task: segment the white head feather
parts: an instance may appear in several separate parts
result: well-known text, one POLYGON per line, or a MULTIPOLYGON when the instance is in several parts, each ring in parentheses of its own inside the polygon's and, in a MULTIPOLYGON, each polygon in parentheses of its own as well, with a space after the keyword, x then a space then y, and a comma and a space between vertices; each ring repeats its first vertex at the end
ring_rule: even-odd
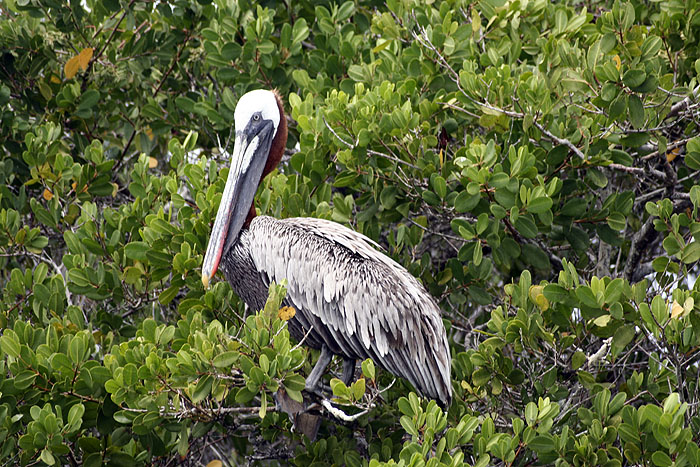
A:
POLYGON ((248 124, 254 113, 260 112, 263 119, 272 121, 276 132, 280 121, 280 113, 276 98, 273 92, 268 90, 259 89, 247 93, 241 97, 236 106, 234 114, 235 127, 236 131, 242 131, 248 124))

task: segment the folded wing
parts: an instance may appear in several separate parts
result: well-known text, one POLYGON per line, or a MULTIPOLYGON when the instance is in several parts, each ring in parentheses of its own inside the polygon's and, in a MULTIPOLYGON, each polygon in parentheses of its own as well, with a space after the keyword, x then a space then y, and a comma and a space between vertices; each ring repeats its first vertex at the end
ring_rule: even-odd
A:
POLYGON ((337 223, 315 218, 293 218, 280 220, 265 216, 254 218, 246 235, 255 267, 271 281, 287 280, 287 301, 297 309, 294 325, 313 333, 313 339, 324 343, 336 354, 357 359, 371 358, 380 366, 408 380, 424 395, 449 405, 451 396, 449 347, 439 308, 426 290, 409 272, 375 248, 376 244, 368 238, 337 223))

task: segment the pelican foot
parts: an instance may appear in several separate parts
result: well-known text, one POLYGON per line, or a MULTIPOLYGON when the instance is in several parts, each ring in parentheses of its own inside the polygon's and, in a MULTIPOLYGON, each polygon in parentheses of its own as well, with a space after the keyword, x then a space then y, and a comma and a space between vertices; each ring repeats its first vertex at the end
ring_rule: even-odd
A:
POLYGON ((343 358, 343 367, 342 380, 346 386, 350 385, 354 378, 355 369, 356 365, 356 360, 349 358, 343 358))
POLYGON ((305 390, 308 392, 322 395, 322 386, 319 384, 321 379, 332 359, 333 355, 326 345, 323 345, 321 349, 321 354, 311 373, 307 378, 305 384, 305 390))

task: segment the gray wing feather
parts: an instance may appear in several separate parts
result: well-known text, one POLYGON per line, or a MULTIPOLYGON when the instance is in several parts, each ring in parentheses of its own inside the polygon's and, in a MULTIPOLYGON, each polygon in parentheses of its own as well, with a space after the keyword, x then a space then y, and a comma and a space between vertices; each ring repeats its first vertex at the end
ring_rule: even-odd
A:
POLYGON ((265 216, 255 217, 245 235, 255 267, 276 282, 287 279, 287 299, 297 309, 298 319, 305 326, 324 327, 315 330, 334 353, 360 359, 371 357, 381 366, 395 374, 406 378, 423 394, 448 404, 451 399, 449 348, 439 309, 432 298, 411 274, 385 255, 375 249, 378 245, 368 238, 337 223, 315 218, 294 218, 279 220, 265 216))

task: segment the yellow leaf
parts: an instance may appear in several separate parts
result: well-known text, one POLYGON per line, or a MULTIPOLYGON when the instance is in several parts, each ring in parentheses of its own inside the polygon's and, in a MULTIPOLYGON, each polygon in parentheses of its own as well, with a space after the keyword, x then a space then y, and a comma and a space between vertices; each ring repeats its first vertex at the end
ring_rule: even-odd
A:
POLYGON ((87 70, 87 67, 93 55, 94 48, 85 48, 84 49, 83 48, 78 56, 80 66, 83 70, 83 71, 87 70))
POLYGON ((680 151, 680 147, 677 147, 672 150, 668 152, 667 151, 666 157, 668 162, 670 162, 674 160, 678 155, 680 151))
MULTIPOLYGON (((77 183, 75 182, 74 181, 71 185, 72 189, 77 192, 76 187, 77 189, 77 183)), ((87 185, 86 185, 81 189, 80 193, 83 193, 87 191, 87 185)))
POLYGON ((613 57, 613 60, 618 71, 620 70, 621 66, 621 60, 618 54, 613 57))
POLYGON ((93 55, 94 48, 84 48, 77 56, 73 57, 67 61, 64 67, 64 72, 67 79, 73 78, 77 73, 79 69, 86 71, 89 63, 93 55))
POLYGON ((685 310, 684 309, 676 300, 674 300, 671 309, 671 318, 674 319, 678 319, 678 318, 683 316, 685 310))
POLYGON ((532 285, 529 290, 529 295, 532 301, 536 303, 536 300, 537 296, 543 293, 544 286, 538 285, 532 285))
POLYGON ((539 294, 541 295, 537 295, 535 302, 541 311, 545 311, 549 309, 549 303, 548 299, 543 295, 545 294, 539 294))
POLYGON ((440 149, 439 158, 440 163, 440 167, 442 168, 444 164, 444 160, 443 149, 440 149))
POLYGON ((474 35, 478 33, 481 28, 481 19, 478 11, 476 8, 472 8, 471 15, 471 25, 472 31, 474 35))
POLYGON ((72 58, 67 61, 64 67, 64 72, 67 79, 72 79, 77 73, 80 66, 79 57, 77 56, 72 58))
POLYGON ((116 183, 112 182, 113 189, 112 194, 113 197, 116 196, 119 188, 119 185, 116 183))
POLYGON ((50 201, 53 197, 54 196, 52 192, 47 188, 46 187, 43 193, 43 196, 45 200, 50 201))
POLYGON ((296 311, 293 307, 289 306, 285 306, 281 308, 280 308, 278 312, 278 318, 282 320, 287 321, 296 315, 296 311))
POLYGON ((158 162, 156 158, 153 157, 149 157, 149 168, 155 168, 158 166, 158 162))
POLYGON ((549 300, 544 296, 543 292, 544 286, 538 285, 532 285, 529 290, 529 296, 532 301, 536 304, 541 311, 546 311, 550 306, 549 300))
POLYGON ((206 467, 222 467, 222 461, 218 460, 213 460, 209 462, 206 467))
POLYGON ((611 315, 607 314, 599 317, 594 320, 593 323, 594 324, 599 327, 605 327, 609 323, 611 319, 611 315))
POLYGON ((60 78, 54 74, 53 73, 50 79, 51 82, 56 84, 60 84, 61 82, 60 78))
POLYGON ((694 305, 694 301, 693 297, 688 297, 685 301, 683 307, 686 313, 690 313, 693 309, 695 304, 694 305))

